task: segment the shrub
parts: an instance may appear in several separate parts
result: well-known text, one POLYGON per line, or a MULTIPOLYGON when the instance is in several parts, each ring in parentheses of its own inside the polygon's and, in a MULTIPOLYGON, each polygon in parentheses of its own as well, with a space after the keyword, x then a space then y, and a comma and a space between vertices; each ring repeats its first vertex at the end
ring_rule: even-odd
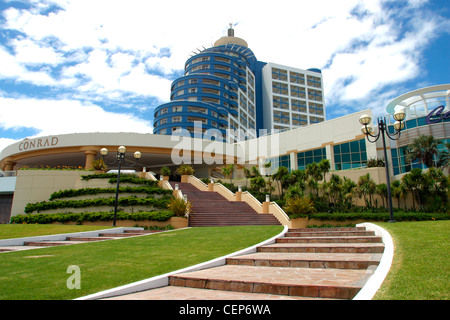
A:
MULTIPOLYGON (((11 217, 11 223, 24 224, 42 224, 57 223, 76 222, 81 223, 84 221, 109 221, 113 220, 114 212, 86 212, 84 213, 63 213, 23 215, 18 215, 11 217)), ((118 220, 128 220, 139 221, 143 220, 160 221, 168 221, 174 214, 170 211, 155 211, 145 212, 129 213, 118 211, 116 218, 118 220)))
POLYGON ((297 196, 292 198, 287 199, 284 209, 288 215, 303 215, 303 216, 312 214, 312 213, 316 212, 316 210, 313 203, 309 197, 305 196, 301 197, 297 196))
MULTIPOLYGON (((89 195, 106 194, 110 193, 112 194, 116 192, 116 188, 83 188, 81 189, 71 189, 63 190, 56 192, 52 193, 49 200, 51 201, 56 199, 63 198, 75 197, 85 195, 89 195)), ((157 187, 119 187, 119 193, 142 193, 150 195, 157 194, 161 195, 162 194, 170 195, 173 192, 170 190, 168 190, 157 187)))
POLYGON ((166 167, 168 166, 163 166, 160 171, 163 176, 169 176, 171 175, 171 171, 170 168, 166 167))
MULTIPOLYGON (((26 205, 25 209, 25 213, 31 213, 35 211, 39 212, 40 211, 55 209, 66 208, 80 208, 100 206, 114 206, 115 202, 115 198, 96 198, 98 199, 74 200, 58 200, 49 202, 45 201, 36 203, 30 203, 26 205)), ((151 206, 157 208, 165 208, 171 196, 165 196, 159 199, 151 198, 147 198, 127 197, 118 199, 118 206, 135 206, 139 205, 146 206, 151 206)))
POLYGON ((192 175, 194 174, 194 170, 191 165, 183 164, 179 166, 176 171, 181 175, 192 175))
POLYGON ((103 159, 97 159, 92 162, 92 168, 95 170, 102 170, 106 171, 108 168, 108 166, 106 164, 103 159))
POLYGON ((183 199, 176 198, 172 198, 174 199, 171 199, 167 206, 174 214, 176 216, 182 217, 186 216, 189 212, 191 208, 191 202, 187 201, 186 203, 183 199))

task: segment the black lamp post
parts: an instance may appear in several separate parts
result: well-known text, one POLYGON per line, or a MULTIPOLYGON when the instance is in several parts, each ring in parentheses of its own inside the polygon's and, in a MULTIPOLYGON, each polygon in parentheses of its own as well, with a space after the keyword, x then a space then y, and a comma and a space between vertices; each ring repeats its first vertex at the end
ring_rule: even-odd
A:
MULTIPOLYGON (((118 198, 120 179, 120 175, 122 163, 125 163, 126 159, 125 158, 126 149, 124 146, 120 146, 118 149, 117 153, 116 158, 112 163, 107 163, 111 165, 114 164, 118 164, 118 169, 117 182, 115 199, 114 214, 113 226, 115 227, 116 225, 116 219, 118 203, 118 198)), ((132 166, 136 166, 138 162, 142 155, 138 150, 134 154, 135 162, 127 165, 132 166)), ((106 148, 101 148, 100 153, 102 156, 104 161, 105 156, 107 156, 109 152, 106 148)))
POLYGON ((378 134, 372 134, 373 130, 372 126, 370 124, 372 121, 371 117, 365 114, 361 116, 359 121, 363 126, 361 130, 363 134, 365 134, 368 141, 374 143, 381 137, 382 137, 385 166, 387 187, 387 199, 389 208, 390 220, 391 223, 395 222, 393 214, 392 201, 390 181, 390 177, 387 154, 385 138, 385 134, 392 140, 398 140, 401 134, 401 130, 405 127, 404 119, 406 118, 406 114, 403 109, 396 112, 393 117, 396 121, 394 125, 395 133, 392 135, 388 133, 387 126, 386 118, 382 117, 378 118, 378 134), (375 138, 371 141, 370 137, 375 138))

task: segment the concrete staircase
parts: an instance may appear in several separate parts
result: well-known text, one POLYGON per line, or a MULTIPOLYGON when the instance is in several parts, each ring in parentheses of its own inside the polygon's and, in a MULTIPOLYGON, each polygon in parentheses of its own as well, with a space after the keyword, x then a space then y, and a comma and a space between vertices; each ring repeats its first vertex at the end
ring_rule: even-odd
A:
MULTIPOLYGON (((184 196, 187 195, 187 199, 192 203, 192 211, 189 220, 189 226, 194 227, 219 226, 259 225, 280 225, 280 223, 272 214, 259 214, 250 206, 247 203, 239 201, 229 201, 217 192, 209 191, 202 191, 191 184, 187 183, 177 183, 184 196)), ((176 182, 170 182, 174 189, 176 182)))
POLYGON ((296 299, 352 299, 359 292, 380 262, 384 247, 381 238, 362 228, 324 228, 320 229, 298 229, 290 230, 273 244, 258 247, 257 252, 226 259, 226 265, 195 271, 176 274, 169 277, 169 286, 112 298, 121 300, 132 299, 171 300, 169 299, 233 300, 296 299))

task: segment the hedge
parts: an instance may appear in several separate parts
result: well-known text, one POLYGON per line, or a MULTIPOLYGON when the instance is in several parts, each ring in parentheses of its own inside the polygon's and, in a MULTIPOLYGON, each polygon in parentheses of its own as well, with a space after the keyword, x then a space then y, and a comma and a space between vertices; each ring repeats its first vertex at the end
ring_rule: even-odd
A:
MULTIPOLYGON (((371 213, 364 212, 360 213, 316 213, 308 215, 304 214, 291 215, 290 217, 291 219, 308 217, 310 219, 315 219, 323 221, 326 220, 340 221, 349 220, 360 220, 375 221, 389 221, 390 219, 389 213, 371 213)), ((433 213, 411 212, 394 212, 394 221, 416 221, 439 220, 450 220, 450 214, 446 213, 433 213)))
MULTIPOLYGON (((85 213, 62 213, 44 214, 22 215, 18 215, 11 217, 10 223, 23 224, 46 224, 58 222, 58 223, 75 222, 80 223, 84 221, 112 221, 114 217, 114 212, 87 212, 85 213)), ((116 216, 116 220, 128 220, 139 221, 143 220, 160 221, 166 221, 175 215, 170 211, 160 211, 144 212, 130 213, 119 211, 116 216)))
MULTIPOLYGON (((123 183, 128 183, 139 184, 144 185, 150 187, 157 187, 158 185, 158 181, 137 177, 136 175, 130 174, 122 174, 120 178, 120 182, 123 183)), ((109 179, 110 184, 111 183, 116 183, 117 181, 117 174, 111 173, 113 174, 103 173, 105 174, 101 174, 85 175, 81 176, 82 180, 101 179, 109 179)))
MULTIPOLYGON (((71 189, 63 190, 56 192, 52 193, 49 200, 51 201, 57 199, 69 197, 73 197, 85 195, 93 195, 107 193, 115 193, 117 188, 84 188, 82 189, 71 189)), ((152 194, 167 195, 171 195, 173 191, 164 189, 157 187, 119 187, 119 193, 143 193, 151 195, 152 194)))
MULTIPOLYGON (((74 200, 57 200, 48 202, 46 201, 35 203, 30 203, 26 205, 25 209, 25 213, 31 213, 35 211, 39 212, 41 211, 54 209, 67 208, 79 208, 101 206, 114 206, 115 202, 115 198, 96 198, 98 199, 74 200)), ((150 198, 140 198, 131 196, 133 197, 118 198, 118 206, 135 206, 139 205, 146 206, 150 206, 163 209, 166 208, 169 201, 172 197, 170 196, 164 196, 160 199, 150 198)))

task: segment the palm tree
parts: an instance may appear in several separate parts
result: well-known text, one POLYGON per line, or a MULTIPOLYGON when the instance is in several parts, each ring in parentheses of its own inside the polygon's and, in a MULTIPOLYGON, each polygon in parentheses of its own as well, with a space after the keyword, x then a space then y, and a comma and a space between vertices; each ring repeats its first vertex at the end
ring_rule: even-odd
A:
POLYGON ((442 151, 439 155, 438 164, 439 167, 445 168, 448 166, 450 166, 450 143, 446 143, 445 146, 446 146, 446 150, 442 151))
POLYGON ((287 185, 288 182, 290 178, 289 171, 287 167, 282 166, 280 167, 279 167, 277 171, 273 176, 274 179, 278 181, 280 188, 282 199, 284 196, 284 189, 287 185))
POLYGON ((440 140, 436 140, 433 136, 428 136, 422 135, 414 140, 412 145, 409 146, 407 150, 406 159, 405 157, 406 162, 410 163, 415 160, 418 159, 425 165, 429 168, 435 166, 433 162, 433 156, 438 155, 438 147, 441 142, 440 140))
POLYGON ((234 164, 229 164, 229 165, 223 168, 222 171, 222 172, 225 177, 229 177, 230 181, 230 184, 232 184, 232 177, 234 169, 234 164))
POLYGON ((354 191, 355 193, 355 188, 357 188, 357 184, 352 180, 346 177, 343 177, 342 189, 342 193, 344 198, 344 202, 349 209, 352 205, 353 197, 354 191))
POLYGON ((319 186, 319 181, 323 179, 321 172, 317 163, 313 162, 313 163, 308 164, 306 170, 306 174, 308 177, 308 187, 316 191, 316 195, 318 198, 319 186))
POLYGON ((333 173, 328 184, 329 185, 329 189, 330 197, 335 205, 340 201, 341 197, 341 193, 343 189, 342 186, 342 178, 338 175, 333 173))
POLYGON ((384 183, 383 183, 381 184, 376 185, 376 193, 381 196, 383 203, 383 207, 387 207, 385 205, 385 199, 387 204, 387 185, 384 183))
MULTIPOLYGON (((405 192, 404 185, 402 185, 401 181, 397 180, 396 180, 391 183, 391 188, 392 196, 396 198, 397 199, 398 207, 399 209, 400 207, 400 198, 405 196, 405 192)), ((406 202, 405 205, 406 207, 406 202)))
POLYGON ((250 169, 249 169, 245 167, 243 169, 244 175, 246 179, 246 188, 248 188, 248 179, 252 177, 252 173, 251 173, 250 169))
POLYGON ((426 184, 425 179, 422 173, 422 169, 418 168, 414 168, 407 174, 406 174, 402 177, 402 181, 405 185, 406 189, 412 193, 413 205, 414 210, 416 209, 415 202, 417 200, 420 206, 421 193, 427 192, 425 191, 426 184))
POLYGON ((361 176, 358 181, 357 185, 358 191, 359 189, 359 194, 363 195, 365 200, 366 206, 368 206, 372 207, 372 197, 374 194, 376 189, 376 185, 372 178, 371 178, 369 172, 368 174, 361 176))
POLYGON ((320 161, 318 165, 318 168, 323 177, 324 181, 325 183, 326 181, 326 173, 328 173, 330 169, 330 161, 328 159, 324 159, 320 161))

